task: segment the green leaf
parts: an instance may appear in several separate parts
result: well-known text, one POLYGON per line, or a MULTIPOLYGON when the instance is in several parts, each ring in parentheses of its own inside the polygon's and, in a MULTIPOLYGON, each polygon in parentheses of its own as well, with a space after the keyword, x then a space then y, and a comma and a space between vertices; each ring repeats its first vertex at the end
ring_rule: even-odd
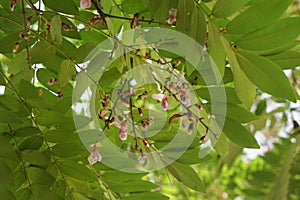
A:
POLYGON ((169 10, 172 8, 176 8, 178 4, 178 0, 163 0, 165 1, 157 0, 151 0, 150 2, 149 0, 150 9, 149 7, 150 13, 150 17, 162 23, 166 23, 167 18, 168 20, 169 14, 169 10))
POLYGON ((212 21, 209 21, 208 24, 208 35, 209 33, 208 42, 209 54, 212 58, 218 69, 221 76, 222 77, 224 76, 225 68, 225 59, 226 55, 225 54, 225 50, 222 44, 220 37, 220 33, 217 27, 216 27, 212 21))
POLYGON ((64 160, 60 165, 62 172, 66 175, 77 179, 84 180, 93 181, 97 181, 97 178, 95 173, 93 172, 88 168, 86 166, 73 161, 68 161, 64 160))
POLYGON ((19 118, 16 113, 13 112, 2 108, 0 108, 0 123, 19 123, 21 122, 19 118))
POLYGON ((249 0, 218 0, 215 4, 212 11, 212 15, 219 18, 224 18, 228 17, 237 11, 245 5, 249 0))
POLYGON ((28 68, 28 64, 26 60, 27 58, 27 54, 26 50, 24 50, 22 51, 15 56, 11 61, 8 66, 9 68, 9 73, 16 74, 21 71, 27 68, 28 68))
POLYGON ((227 155, 228 151, 228 140, 226 136, 225 137, 224 133, 221 133, 221 134, 218 139, 217 143, 215 144, 214 148, 218 154, 222 157, 225 157, 227 155))
MULTIPOLYGON (((0 43, 1 44, 0 53, 11 53, 13 52, 13 48, 17 41, 18 42, 20 43, 20 45, 19 49, 23 49, 24 47, 24 45, 21 46, 20 39, 18 35, 19 33, 15 32, 17 33, 11 33, 5 36, 1 36, 0 43)), ((24 42, 21 43, 24 44, 24 42)))
POLYGON ((27 99, 38 98, 38 89, 35 87, 29 82, 23 79, 21 79, 18 90, 19 90, 19 91, 22 96, 23 97, 27 99))
POLYGON ((44 155, 44 153, 34 150, 26 150, 21 153, 21 156, 25 161, 35 165, 41 166, 45 166, 50 163, 50 159, 44 155))
POLYGON ((250 148, 259 148, 259 146, 256 140, 251 132, 250 132, 238 122, 235 121, 229 118, 226 118, 225 123, 223 129, 223 131, 227 137, 229 139, 233 142, 243 147, 250 148))
POLYGON ((75 57, 75 61, 79 63, 83 63, 87 57, 97 45, 97 43, 92 41, 93 42, 87 42, 83 44, 83 45, 79 47, 77 52, 78 52, 77 56, 75 57))
POLYGON ((52 147, 52 151, 54 155, 59 157, 64 158, 78 156, 84 152, 88 152, 82 148, 82 146, 75 143, 69 143, 65 142, 63 143, 59 143, 52 147))
POLYGON ((3 135, 0 135, 0 157, 1 157, 14 161, 18 162, 19 160, 17 155, 13 148, 13 147, 10 143, 10 141, 8 137, 3 135))
POLYGON ((196 40, 199 44, 203 46, 204 44, 206 33, 206 23, 204 14, 200 7, 192 1, 188 0, 179 0, 178 2, 177 11, 178 11, 176 23, 176 30, 185 34, 196 40))
POLYGON ((275 96, 290 100, 295 102, 297 98, 294 90, 288 79, 280 68, 275 64, 267 59, 252 53, 245 51, 239 50, 236 55, 239 63, 242 69, 250 80, 258 86, 262 90, 275 96))
POLYGON ((210 110, 212 106, 215 112, 214 115, 220 115, 225 116, 234 120, 235 120, 240 123, 244 123, 252 121, 258 118, 251 112, 242 107, 239 106, 235 104, 220 104, 216 103, 209 107, 210 110), (226 109, 226 113, 222 113, 219 111, 223 111, 224 106, 226 109))
POLYGON ((142 193, 134 193, 129 195, 129 196, 122 198, 124 200, 142 200, 140 199, 147 200, 151 200, 155 199, 156 200, 166 200, 170 199, 166 196, 160 193, 154 192, 144 192, 142 193))
POLYGON ((76 72, 74 63, 71 60, 67 59, 69 60, 64 60, 61 64, 58 74, 58 81, 60 85, 60 87, 62 87, 66 86, 69 82, 75 76, 76 72))
POLYGON ((267 56, 267 58, 274 62, 283 69, 290 69, 295 67, 300 66, 300 52, 291 50, 289 50, 278 54, 267 56))
POLYGON ((43 142, 43 138, 40 136, 34 136, 26 138, 17 146, 19 146, 19 150, 21 151, 26 150, 37 150, 42 146, 43 142))
POLYGON ((247 109, 250 109, 252 105, 256 95, 256 88, 254 84, 247 78, 244 72, 243 72, 239 63, 237 60, 235 53, 231 47, 226 39, 222 35, 221 40, 228 56, 229 61, 231 69, 233 76, 234 84, 234 88, 238 97, 243 103, 245 105, 247 109))
POLYGON ((217 97, 213 99, 214 103, 224 103, 224 96, 220 96, 222 95, 222 90, 226 89, 225 90, 226 94, 226 100, 228 103, 235 104, 240 104, 241 102, 238 97, 233 87, 222 87, 214 86, 212 87, 205 87, 197 89, 196 90, 197 94, 202 98, 209 101, 212 101, 211 98, 210 92, 214 94, 217 97), (220 94, 219 99, 217 95, 220 94))
POLYGON ((6 163, 1 160, 0 161, 0 175, 1 177, 0 182, 0 186, 3 187, 5 185, 13 185, 14 183, 14 178, 12 172, 12 171, 6 164, 6 163))
POLYGON ((149 9, 147 3, 146 5, 145 1, 137 0, 124 0, 122 4, 122 7, 123 11, 129 14, 131 14, 140 13, 149 9))
POLYGON ((41 42, 36 43, 32 49, 31 48, 30 55, 32 56, 31 61, 32 64, 41 63, 42 63, 49 60, 54 57, 55 53, 56 53, 56 49, 55 48, 51 43, 43 41, 39 41, 41 42))
POLYGON ((61 44, 62 42, 62 37, 61 30, 62 24, 61 19, 59 15, 55 15, 52 19, 50 23, 50 33, 52 38, 52 42, 53 41, 57 44, 61 44))
POLYGON ((16 200, 15 196, 14 196, 10 190, 3 187, 1 187, 0 190, 0 195, 1 197, 5 197, 5 200, 16 200))
POLYGON ((77 134, 70 131, 66 131, 61 129, 55 129, 57 130, 52 130, 45 133, 45 137, 46 141, 53 143, 58 143, 62 141, 68 141, 70 142, 75 140, 78 139, 78 135, 77 134))
MULTIPOLYGON (((297 148, 297 143, 292 143, 289 147, 288 151, 283 157, 283 162, 281 163, 284 163, 279 172, 277 173, 275 178, 272 184, 269 192, 266 197, 266 199, 276 199, 285 200, 289 199, 289 187, 291 183, 291 178, 292 174, 290 172, 291 168, 294 164, 295 155, 299 146, 297 148)), ((298 135, 296 141, 300 139, 298 135)))
POLYGON ((288 7, 291 4, 292 0, 284 0, 286 1, 278 0, 265 0, 263 1, 259 1, 254 4, 249 8, 236 17, 227 25, 226 30, 228 33, 233 34, 244 34, 269 24, 279 18, 284 12, 288 7))
POLYGON ((63 122, 67 119, 62 113, 55 111, 41 110, 41 114, 36 117, 37 122, 41 125, 50 126, 61 124, 63 122))
POLYGON ((24 137, 33 136, 39 134, 40 134, 40 130, 38 128, 31 126, 26 126, 28 127, 23 127, 16 130, 15 132, 15 136, 18 137, 24 137))
POLYGON ((138 180, 133 180, 135 181, 130 181, 124 182, 117 184, 111 186, 111 188, 115 191, 119 193, 123 193, 140 192, 149 191, 150 193, 151 189, 154 189, 159 187, 159 186, 155 184, 148 181, 138 180))
POLYGON ((63 36, 70 38, 81 40, 82 40, 82 39, 79 33, 76 25, 66 17, 61 16, 61 20, 64 24, 69 26, 71 29, 72 30, 67 31, 62 28, 62 32, 61 32, 63 36))
POLYGON ((78 8, 74 2, 73 0, 68 0, 60 1, 59 3, 55 1, 51 0, 43 0, 43 1, 45 5, 46 6, 51 9, 62 13, 71 14, 71 15, 73 14, 75 15, 79 13, 78 8))
POLYGON ((75 45, 71 42, 68 40, 64 38, 63 37, 62 44, 58 45, 57 43, 56 48, 60 50, 57 50, 58 54, 57 55, 65 59, 72 59, 76 57, 77 55, 77 49, 75 45))
MULTIPOLYGON (((1 29, 12 31, 20 31, 24 29, 23 9, 19 9, 9 13, 11 14, 6 17, 8 18, 4 18, 3 24, 2 22, 1 24, 1 29), (21 16, 23 17, 20 17, 21 16)), ((24 11, 25 16, 26 20, 29 16, 32 16, 32 22, 35 22, 37 18, 36 16, 31 9, 25 8, 24 11)))
POLYGON ((112 170, 108 170, 110 171, 106 171, 102 176, 103 180, 104 180, 108 182, 121 182, 133 180, 140 179, 142 177, 148 175, 145 173, 130 173, 118 171, 112 170))
MULTIPOLYGON (((5 79, 1 73, 0 75, 0 85, 6 85, 6 83, 5 79)), ((0 65, 0 67, 1 67, 1 66, 0 65)))
POLYGON ((177 162, 175 162, 173 163, 167 167, 168 171, 180 182, 181 182, 188 187, 196 191, 203 192, 205 193, 205 189, 204 185, 202 181, 196 172, 188 165, 184 165, 177 162))
POLYGON ((203 158, 200 158, 199 155, 200 148, 192 148, 194 149, 190 149, 186 150, 180 158, 178 158, 177 162, 184 164, 190 164, 188 165, 203 163, 210 161, 214 158, 210 155, 209 154, 203 158))
POLYGON ((60 196, 59 197, 57 193, 56 195, 56 191, 52 190, 47 187, 39 185, 34 187, 33 188, 33 196, 37 199, 45 199, 43 198, 47 197, 47 200, 63 200, 60 196))
POLYGON ((31 182, 32 180, 35 184, 42 185, 46 185, 50 187, 54 182, 55 181, 54 177, 53 177, 46 171, 40 168, 34 167, 30 167, 26 170, 31 182))
POLYGON ((300 33, 299 29, 300 25, 300 17, 292 17, 290 18, 285 18, 274 23, 268 26, 250 33, 245 35, 239 39, 236 43, 237 47, 242 48, 248 50, 259 52, 275 49, 288 43, 296 39, 300 33))

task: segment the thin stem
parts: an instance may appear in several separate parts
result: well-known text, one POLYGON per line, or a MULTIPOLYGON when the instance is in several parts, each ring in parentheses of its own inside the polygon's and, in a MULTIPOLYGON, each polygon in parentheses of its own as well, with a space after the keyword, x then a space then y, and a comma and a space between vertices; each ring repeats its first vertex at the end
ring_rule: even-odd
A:
MULTIPOLYGON (((27 24, 27 20, 25 10, 25 5, 24 0, 22 0, 22 9, 23 21, 24 25, 23 23, 24 28, 23 33, 24 37, 27 33, 27 28, 28 30, 27 24)), ((25 40, 25 46, 27 54, 27 59, 26 59, 29 66, 29 69, 31 69, 31 58, 29 48, 28 41, 26 40, 27 39, 21 38, 25 40)))
MULTIPOLYGON (((28 175, 26 164, 21 155, 21 152, 18 147, 16 138, 15 137, 14 132, 11 127, 9 123, 8 126, 10 135, 12 138, 14 142, 15 146, 15 150, 20 160, 22 165, 22 169, 24 170, 24 173, 26 177, 28 184, 28 188, 32 191, 32 186, 34 184, 32 184, 30 179, 28 175)), ((33 191, 32 194, 33 195, 35 195, 33 193, 33 191)), ((34 200, 34 196, 33 197, 34 200)))
POLYGON ((104 22, 107 27, 107 23, 105 17, 106 19, 107 14, 105 14, 99 6, 97 2, 95 1, 97 0, 91 0, 92 3, 95 7, 97 11, 101 17, 101 18, 104 22))

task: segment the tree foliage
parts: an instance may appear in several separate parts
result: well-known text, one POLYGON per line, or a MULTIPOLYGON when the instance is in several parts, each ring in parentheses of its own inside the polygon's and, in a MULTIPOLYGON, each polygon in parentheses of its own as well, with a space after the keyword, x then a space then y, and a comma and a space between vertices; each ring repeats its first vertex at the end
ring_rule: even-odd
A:
MULTIPOLYGON (((299 99, 300 62, 299 39, 300 32, 299 1, 285 0, 209 0, 202 1, 186 0, 93 0, 89 1, 69 0, 0 0, 0 84, 3 91, 0 96, 0 199, 122 199, 127 200, 146 199, 233 199, 238 196, 248 199, 300 199, 299 150, 299 108, 293 107, 299 99), (146 39, 158 47, 125 52, 126 46, 115 38, 126 31, 146 27, 159 27, 178 31, 190 37, 200 44, 212 59, 222 80, 205 81, 194 67, 181 56, 166 50, 155 40, 155 36, 146 39), (98 149, 101 134, 105 134, 114 145, 137 154, 135 159, 143 166, 153 162, 165 162, 164 157, 157 153, 150 158, 143 155, 163 147, 176 136, 176 129, 182 127, 185 131, 178 137, 184 137, 190 133, 196 135, 189 147, 176 161, 157 171, 138 173, 127 173, 104 165, 101 160, 110 160, 109 149, 98 149), (79 86, 74 83, 81 73, 95 74, 103 69, 103 76, 97 81, 95 114, 104 131, 90 138, 89 152, 82 143, 73 119, 74 102, 73 88, 79 86), (123 99, 120 93, 119 103, 130 109, 127 116, 116 116, 110 98, 118 84, 117 80, 128 71, 150 62, 161 67, 150 70, 154 72, 163 69, 164 83, 153 75, 156 84, 148 84, 134 91, 123 82, 122 90, 129 94, 123 99), (151 129, 150 112, 157 112, 159 116, 166 115, 168 119, 159 133, 149 139, 135 132, 135 126, 151 129), (91 60, 88 70, 84 68, 85 60, 93 49, 103 41, 111 41, 111 49, 102 52, 91 60), (266 153, 250 161, 243 153, 243 148, 260 148, 267 148, 266 153), (200 104, 190 105, 185 100, 187 91, 182 85, 188 84, 193 88, 200 104), (219 123, 218 117, 225 117, 222 135, 214 136, 210 122, 219 123), (216 142, 213 151, 201 158, 198 153, 208 141, 216 142), (218 94, 222 87, 226 92, 226 101, 213 102, 211 92, 218 94), (99 67, 105 65, 118 49, 117 45, 126 53, 104 68, 99 67), (226 108, 226 113, 212 113, 213 107, 226 108), (265 139, 256 141, 254 133, 262 134, 265 139), (151 110, 147 105, 151 105, 156 108, 151 110), (180 110, 179 105, 184 107, 184 111, 180 110), (129 129, 130 122, 134 130, 129 129)), ((177 52, 183 52, 200 60, 201 55, 194 55, 193 49, 177 42, 167 47, 177 52)), ((208 77, 215 73, 213 68, 205 68, 208 77)), ((83 124, 88 124, 92 119, 86 117, 79 120, 83 124)), ((122 164, 122 157, 113 160, 122 164)), ((174 151, 183 147, 178 143, 174 151)), ((145 76, 141 80, 152 78, 145 76)))

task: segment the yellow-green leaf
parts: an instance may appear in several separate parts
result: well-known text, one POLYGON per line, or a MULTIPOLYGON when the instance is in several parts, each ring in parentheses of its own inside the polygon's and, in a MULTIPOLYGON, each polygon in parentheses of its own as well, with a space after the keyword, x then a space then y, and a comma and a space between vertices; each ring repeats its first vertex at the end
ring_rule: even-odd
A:
POLYGON ((52 19, 50 23, 50 33, 53 41, 57 44, 61 44, 62 42, 61 26, 62 26, 61 20, 59 15, 55 15, 52 19))
POLYGON ((236 17, 228 24, 226 29, 228 33, 235 34, 243 34, 264 26, 269 24, 279 18, 284 12, 290 4, 291 4, 292 0, 265 0, 263 1, 258 1, 256 2, 249 8, 236 17))
POLYGON ((223 37, 222 35, 221 40, 228 56, 231 69, 232 69, 233 78, 234 82, 234 87, 238 97, 246 107, 248 109, 250 109, 252 105, 255 98, 256 92, 256 88, 254 84, 248 79, 242 70, 241 67, 236 58, 236 56, 233 50, 224 36, 223 37))
POLYGON ((218 0, 215 4, 213 8, 212 13, 215 17, 221 18, 225 18, 231 15, 237 11, 245 5, 249 0, 218 0))
POLYGON ((75 76, 76 72, 74 63, 71 60, 67 59, 62 62, 58 73, 58 81, 60 85, 60 87, 62 87, 66 86, 69 82, 75 76))
POLYGON ((290 83, 288 79, 283 72, 276 64, 272 62, 267 59, 253 53, 247 52, 248 51, 239 50, 236 54, 238 62, 240 65, 243 71, 250 80, 262 90, 266 92, 275 96, 283 98, 295 102, 297 98, 294 89, 290 83))
POLYGON ((300 17, 290 17, 277 21, 269 26, 263 28, 250 33, 245 35, 239 39, 236 43, 237 47, 253 51, 259 52, 266 51, 277 48, 286 44, 294 40, 299 36, 300 32, 300 17))

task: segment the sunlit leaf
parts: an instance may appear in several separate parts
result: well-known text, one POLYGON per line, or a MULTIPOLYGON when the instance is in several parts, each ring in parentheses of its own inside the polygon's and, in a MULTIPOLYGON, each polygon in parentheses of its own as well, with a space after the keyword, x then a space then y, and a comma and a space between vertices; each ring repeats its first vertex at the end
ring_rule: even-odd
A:
POLYGON ((49 42, 41 41, 34 45, 35 46, 31 49, 30 53, 32 58, 31 59, 32 64, 41 63, 49 60, 54 56, 56 52, 55 47, 49 42))
POLYGON ((58 74, 58 81, 60 85, 60 87, 63 87, 68 84, 70 80, 74 77, 76 72, 74 63, 71 60, 67 59, 69 60, 64 60, 61 64, 58 74))
POLYGON ((181 182, 188 187, 194 190, 201 192, 205 192, 205 188, 203 183, 202 181, 195 171, 190 166, 181 164, 176 162, 174 162, 174 163, 168 166, 167 168, 172 175, 180 182, 181 182))
POLYGON ((60 16, 57 15, 53 17, 50 23, 50 32, 52 39, 55 43, 60 44, 62 43, 62 39, 61 28, 62 25, 61 21, 60 16))
POLYGON ((280 0, 267 0, 263 1, 258 1, 256 2, 249 8, 236 17, 230 22, 226 28, 227 32, 233 34, 242 34, 247 33, 261 27, 269 24, 279 18, 291 3, 292 1, 293 0, 288 0, 284 1, 280 0))
POLYGON ((296 94, 288 79, 283 72, 277 65, 262 57, 249 52, 240 50, 236 55, 239 63, 243 71, 251 81, 257 85, 260 89, 276 96, 288 99, 292 101, 296 101, 296 94))
POLYGON ((214 5, 214 6, 212 10, 212 14, 216 17, 223 18, 227 17, 231 15, 237 11, 245 5, 248 1, 249 0, 218 0, 214 5))

